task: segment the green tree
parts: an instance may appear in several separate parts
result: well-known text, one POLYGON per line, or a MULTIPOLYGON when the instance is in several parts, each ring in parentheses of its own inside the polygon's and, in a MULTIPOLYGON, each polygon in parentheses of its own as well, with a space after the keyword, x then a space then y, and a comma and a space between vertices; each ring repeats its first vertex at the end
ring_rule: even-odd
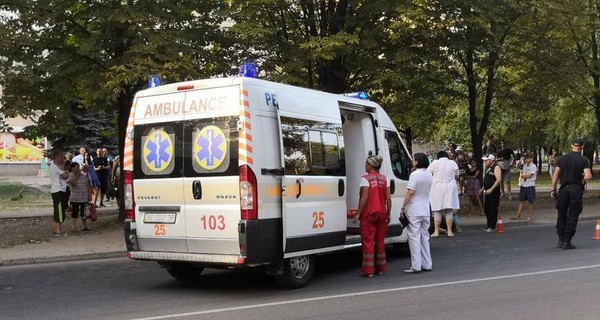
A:
POLYGON ((394 13, 394 0, 304 0, 300 1, 270 0, 233 0, 228 14, 237 22, 229 30, 230 37, 238 42, 236 48, 258 62, 266 72, 266 77, 272 80, 321 90, 334 93, 340 93, 367 88, 375 74, 381 71, 382 64, 378 58, 386 45, 388 36, 384 28, 394 13))
POLYGON ((152 75, 159 75, 166 82, 205 77, 230 72, 229 64, 223 58, 227 56, 227 46, 222 43, 221 17, 214 10, 219 9, 218 2, 196 1, 139 1, 135 0, 119 1, 114 0, 98 1, 49 1, 20 0, 16 1, 4 1, 0 8, 4 12, 0 21, 0 72, 5 89, 3 99, 2 112, 7 115, 28 115, 37 110, 45 111, 36 130, 52 138, 73 135, 74 127, 69 114, 69 106, 74 99, 80 100, 84 108, 105 112, 115 117, 122 149, 125 129, 133 96, 139 90, 145 88, 147 79, 152 75))

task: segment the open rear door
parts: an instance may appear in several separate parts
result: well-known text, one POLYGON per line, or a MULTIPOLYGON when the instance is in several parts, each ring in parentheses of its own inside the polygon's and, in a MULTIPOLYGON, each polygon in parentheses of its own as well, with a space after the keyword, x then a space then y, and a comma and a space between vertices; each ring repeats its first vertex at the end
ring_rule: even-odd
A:
POLYGON ((278 115, 281 144, 280 154, 282 165, 285 169, 282 184, 283 249, 285 258, 335 250, 343 248, 346 232, 346 187, 344 145, 341 118, 338 103, 327 104, 326 100, 308 95, 301 97, 296 96, 292 101, 279 100, 278 115))

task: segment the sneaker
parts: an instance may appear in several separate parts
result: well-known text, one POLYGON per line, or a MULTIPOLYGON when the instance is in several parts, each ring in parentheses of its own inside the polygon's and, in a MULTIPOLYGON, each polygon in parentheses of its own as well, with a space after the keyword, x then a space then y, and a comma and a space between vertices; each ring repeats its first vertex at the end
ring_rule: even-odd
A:
POLYGON ((405 273, 418 274, 422 271, 420 270, 416 270, 411 268, 409 269, 404 270, 405 273))
POLYGON ((512 195, 508 195, 507 199, 508 197, 508 200, 513 200, 513 199, 512 195))
POLYGON ((488 228, 487 227, 486 232, 490 233, 495 231, 496 230, 492 228, 488 228))
POLYGON ((421 271, 424 272, 431 272, 432 270, 433 269, 422 268, 421 271))

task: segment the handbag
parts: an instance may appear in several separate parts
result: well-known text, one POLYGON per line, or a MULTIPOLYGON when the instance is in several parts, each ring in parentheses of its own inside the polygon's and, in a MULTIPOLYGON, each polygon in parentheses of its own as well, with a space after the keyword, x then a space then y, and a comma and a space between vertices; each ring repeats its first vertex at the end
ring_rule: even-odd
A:
POLYGON ((97 215, 96 206, 93 204, 89 204, 87 210, 87 215, 92 222, 96 221, 97 219, 97 215))
POLYGON ((409 224, 409 222, 408 218, 406 214, 406 210, 401 210, 399 217, 399 221, 402 228, 406 228, 409 224))

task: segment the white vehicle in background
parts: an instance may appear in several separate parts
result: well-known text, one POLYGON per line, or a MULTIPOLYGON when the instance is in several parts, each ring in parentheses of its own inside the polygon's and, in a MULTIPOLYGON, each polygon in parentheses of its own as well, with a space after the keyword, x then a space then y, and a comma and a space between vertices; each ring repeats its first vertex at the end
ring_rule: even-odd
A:
POLYGON ((383 109, 375 102, 246 77, 234 77, 192 81, 163 85, 138 92, 133 103, 128 125, 124 157, 126 218, 125 232, 128 254, 131 259, 156 261, 177 279, 196 278, 204 268, 236 268, 261 267, 287 287, 296 288, 307 285, 315 270, 315 255, 360 246, 359 226, 351 220, 358 206, 360 177, 365 174, 364 163, 369 154, 380 154, 386 159, 380 172, 389 178, 393 201, 393 209, 386 244, 406 243, 398 218, 411 166, 410 156, 393 123, 383 109))

